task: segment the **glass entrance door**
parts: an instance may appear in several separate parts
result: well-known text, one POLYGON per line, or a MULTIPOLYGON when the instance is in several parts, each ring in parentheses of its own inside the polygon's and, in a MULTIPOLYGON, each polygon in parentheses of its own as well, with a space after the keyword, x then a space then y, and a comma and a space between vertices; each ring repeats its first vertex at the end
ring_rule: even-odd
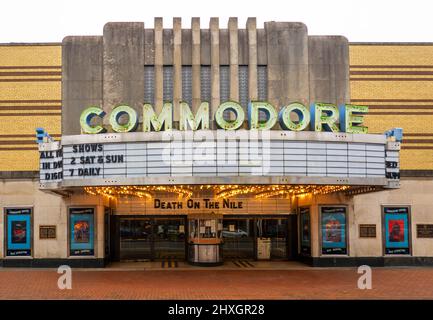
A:
POLYGON ((224 244, 223 246, 224 258, 229 259, 254 259, 254 225, 252 219, 247 219, 243 218, 239 219, 224 218, 223 223, 223 229, 222 233, 224 244))
POLYGON ((147 218, 139 217, 119 217, 119 233, 120 235, 119 260, 150 260, 167 259, 184 260, 186 248, 185 243, 185 217, 155 218, 151 217, 147 218))
POLYGON ((271 242, 271 246, 270 259, 287 259, 288 255, 287 249, 288 245, 288 222, 287 218, 266 218, 262 219, 256 219, 257 233, 257 237, 270 238, 271 242))
POLYGON ((151 219, 145 218, 120 218, 120 260, 148 260, 152 259, 152 226, 151 219))
POLYGON ((165 259, 169 258, 172 259, 185 260, 185 218, 178 218, 162 219, 156 218, 154 225, 154 259, 165 259))

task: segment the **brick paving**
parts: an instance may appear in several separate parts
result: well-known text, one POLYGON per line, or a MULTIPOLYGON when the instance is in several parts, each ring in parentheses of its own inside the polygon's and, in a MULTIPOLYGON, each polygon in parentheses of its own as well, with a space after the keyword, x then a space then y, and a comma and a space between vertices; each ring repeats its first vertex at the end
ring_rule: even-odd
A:
POLYGON ((37 270, 0 269, 0 299, 194 299, 433 299, 433 268, 373 268, 373 290, 358 290, 357 285, 358 275, 356 269, 263 270, 171 270, 149 271, 73 270, 72 290, 58 290, 57 285, 58 275, 55 269, 37 270))

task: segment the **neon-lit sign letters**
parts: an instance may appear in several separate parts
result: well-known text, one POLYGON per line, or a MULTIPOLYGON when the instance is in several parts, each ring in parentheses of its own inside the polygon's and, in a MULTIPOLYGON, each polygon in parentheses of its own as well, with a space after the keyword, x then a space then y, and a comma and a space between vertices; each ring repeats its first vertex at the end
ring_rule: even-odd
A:
MULTIPOLYGON (((364 120, 363 115, 368 112, 368 106, 346 105, 338 107, 334 104, 322 103, 313 103, 309 109, 302 104, 297 102, 286 105, 278 113, 273 105, 267 102, 255 101, 249 102, 247 114, 239 103, 232 101, 228 101, 220 104, 215 113, 215 121, 219 128, 226 130, 235 130, 240 128, 246 119, 250 130, 270 130, 278 123, 283 130, 299 131, 308 130, 320 132, 325 131, 355 133, 368 133, 368 128, 362 125, 364 120), (228 120, 223 116, 227 111, 235 115, 228 120), (260 112, 266 115, 264 120, 259 119, 260 112)), ((142 128, 144 132, 168 130, 173 130, 173 103, 164 103, 161 111, 158 115, 151 104, 144 104, 142 108, 143 121, 142 128)), ((209 103, 203 101, 194 115, 187 103, 181 102, 179 107, 180 109, 179 130, 208 130, 210 126, 210 112, 209 103)), ((137 111, 128 105, 118 105, 110 112, 109 122, 113 131, 120 133, 136 131, 138 125, 138 118, 137 111), (127 115, 127 121, 120 124, 120 119, 123 115, 127 115)), ((85 109, 80 116, 80 121, 82 133, 93 134, 105 132, 106 128, 91 121, 96 117, 102 118, 106 115, 103 109, 97 106, 92 106, 85 109)))

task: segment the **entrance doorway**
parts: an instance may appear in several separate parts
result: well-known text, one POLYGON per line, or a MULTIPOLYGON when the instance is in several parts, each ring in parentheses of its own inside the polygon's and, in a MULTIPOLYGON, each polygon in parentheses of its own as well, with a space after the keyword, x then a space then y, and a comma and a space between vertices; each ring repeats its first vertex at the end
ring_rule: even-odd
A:
MULTIPOLYGON (((111 251, 110 258, 114 261, 136 261, 175 260, 179 261, 186 260, 187 254, 187 237, 188 233, 186 216, 128 216, 112 215, 110 220, 111 228, 111 251)), ((223 219, 222 234, 223 241, 222 250, 224 260, 233 260, 242 259, 255 260, 257 256, 258 238, 268 238, 270 242, 270 260, 291 260, 297 257, 297 215, 273 216, 268 215, 254 216, 224 215, 223 219)))
POLYGON ((222 234, 224 243, 223 250, 224 258, 229 259, 255 259, 255 243, 254 220, 246 218, 228 218, 224 217, 223 222, 223 229, 222 234))
POLYGON ((152 259, 152 223, 150 219, 136 218, 120 218, 120 260, 148 260, 152 259))
POLYGON ((118 233, 118 246, 117 244, 118 251, 113 260, 145 260, 162 260, 166 259, 185 260, 185 217, 157 217, 117 216, 118 233))
POLYGON ((257 257, 257 252, 258 238, 268 238, 270 241, 270 260, 289 260, 297 258, 298 245, 297 240, 298 235, 297 220, 297 216, 292 214, 283 216, 235 216, 225 215, 223 221, 223 251, 224 259, 251 259, 255 260, 257 257))
POLYGON ((257 219, 256 223, 257 231, 257 237, 264 238, 269 238, 271 242, 270 259, 288 259, 288 219, 286 218, 282 219, 278 218, 266 218, 264 219, 257 219))
POLYGON ((173 258, 171 259, 184 260, 185 258, 185 246, 186 240, 185 225, 185 218, 174 218, 170 219, 160 218, 156 218, 154 221, 154 243, 153 241, 154 249, 154 258, 158 259, 173 258))

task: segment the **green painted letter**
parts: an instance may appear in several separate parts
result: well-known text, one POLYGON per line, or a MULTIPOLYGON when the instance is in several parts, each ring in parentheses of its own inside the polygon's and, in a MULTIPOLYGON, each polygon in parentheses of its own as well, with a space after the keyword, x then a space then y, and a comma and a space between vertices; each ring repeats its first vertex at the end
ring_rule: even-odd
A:
POLYGON ((215 119, 219 127, 226 130, 235 130, 239 128, 242 124, 245 118, 245 114, 244 111, 239 103, 229 101, 221 104, 218 108, 215 114, 215 119), (225 120, 223 115, 225 110, 230 110, 236 114, 236 120, 225 120))
POLYGON ((361 114, 364 113, 364 114, 368 112, 368 106, 346 105, 340 108, 340 124, 342 131, 349 133, 368 133, 368 127, 362 125, 364 118, 361 114))
POLYGON ((270 103, 254 101, 249 103, 248 108, 248 112, 249 128, 255 130, 253 129, 262 130, 269 130, 274 126, 277 121, 278 115, 274 107, 270 103), (266 115, 267 119, 263 121, 259 121, 259 113, 261 109, 266 115))
POLYGON ((299 103, 292 103, 283 108, 279 113, 279 119, 280 125, 284 130, 301 131, 305 129, 309 125, 310 121, 310 114, 307 108, 303 104, 299 103), (299 121, 295 122, 291 120, 291 113, 293 112, 297 114, 299 121))
POLYGON ((339 118, 339 110, 334 104, 316 103, 311 106, 312 125, 315 131, 321 132, 324 125, 326 131, 339 132, 339 129, 336 123, 339 118))
POLYGON ((151 104, 143 104, 143 132, 151 132, 151 127, 152 125, 155 131, 161 131, 164 124, 164 130, 172 130, 172 103, 164 103, 161 113, 157 116, 151 104))
POLYGON ((80 121, 81 129, 82 133, 91 134, 96 134, 101 132, 105 129, 100 125, 92 126, 90 121, 94 118, 92 117, 98 116, 102 118, 105 114, 105 113, 100 107, 96 106, 92 106, 87 108, 81 113, 80 117, 80 121))
POLYGON ((185 102, 180 102, 180 122, 179 124, 180 130, 187 130, 189 125, 192 130, 198 130, 201 124, 201 129, 205 130, 209 129, 209 103, 205 102, 201 103, 195 117, 190 109, 189 105, 185 102))
POLYGON ((136 111, 132 108, 126 105, 122 105, 115 107, 112 111, 110 115, 109 121, 113 131, 121 133, 127 132, 131 131, 135 129, 137 125, 137 120, 138 120, 136 111), (119 124, 119 119, 123 114, 127 114, 129 119, 127 123, 125 124, 119 124))

